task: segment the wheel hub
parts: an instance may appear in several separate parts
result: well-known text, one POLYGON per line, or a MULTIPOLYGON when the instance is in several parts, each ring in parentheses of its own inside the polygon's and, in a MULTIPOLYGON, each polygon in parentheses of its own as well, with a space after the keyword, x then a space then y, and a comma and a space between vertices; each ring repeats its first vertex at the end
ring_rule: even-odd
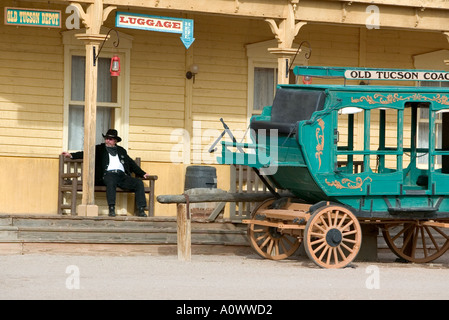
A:
POLYGON ((329 246, 334 247, 338 246, 342 241, 342 234, 339 230, 334 228, 334 229, 329 230, 326 235, 326 242, 327 242, 329 246))
POLYGON ((278 239, 282 237, 282 234, 276 230, 278 229, 274 227, 269 227, 268 231, 272 238, 278 239))

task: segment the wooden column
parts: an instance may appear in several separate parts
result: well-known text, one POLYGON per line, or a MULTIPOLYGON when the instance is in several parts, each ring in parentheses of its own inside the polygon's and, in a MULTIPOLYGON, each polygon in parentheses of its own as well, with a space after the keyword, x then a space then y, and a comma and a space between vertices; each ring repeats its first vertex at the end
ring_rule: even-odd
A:
POLYGON ((293 58, 297 51, 297 49, 295 49, 289 48, 291 49, 283 48, 269 48, 268 51, 276 56, 278 61, 278 84, 289 84, 290 82, 289 75, 290 77, 289 66, 290 68, 292 58, 293 58))
POLYGON ((84 118, 84 142, 83 175, 82 179, 83 185, 82 203, 78 208, 78 215, 83 216, 98 216, 98 207, 95 203, 94 191, 95 175, 95 156, 96 134, 97 81, 98 73, 98 65, 93 53, 98 53, 99 46, 106 36, 102 35, 77 35, 77 38, 85 41, 86 47, 86 60, 85 83, 85 95, 84 118))
POLYGON ((84 41, 86 48, 85 92, 84 123, 84 136, 83 181, 83 189, 82 202, 78 209, 78 215, 85 216, 98 216, 98 206, 95 205, 94 189, 95 177, 95 162, 96 128, 97 90, 97 79, 98 75, 97 58, 100 44, 107 39, 107 36, 100 34, 100 29, 110 12, 117 8, 112 6, 103 9, 103 0, 95 0, 94 3, 89 5, 86 12, 80 4, 75 3, 71 4, 76 7, 84 25, 86 26, 86 33, 74 35, 80 40, 84 41))

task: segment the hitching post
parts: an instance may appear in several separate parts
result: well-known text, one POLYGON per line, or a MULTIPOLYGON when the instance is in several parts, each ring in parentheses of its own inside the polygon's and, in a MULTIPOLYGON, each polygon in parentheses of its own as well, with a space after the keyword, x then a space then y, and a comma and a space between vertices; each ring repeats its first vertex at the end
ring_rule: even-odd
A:
POLYGON ((188 205, 184 203, 177 203, 177 244, 178 260, 183 261, 191 261, 191 221, 189 212, 188 205))

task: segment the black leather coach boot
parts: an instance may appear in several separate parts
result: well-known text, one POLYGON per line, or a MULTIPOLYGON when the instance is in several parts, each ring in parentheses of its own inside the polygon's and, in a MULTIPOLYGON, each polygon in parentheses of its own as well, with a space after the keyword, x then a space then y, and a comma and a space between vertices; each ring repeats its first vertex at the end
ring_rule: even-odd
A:
POLYGON ((142 207, 138 208, 137 216, 142 217, 147 217, 146 213, 145 212, 145 207, 142 207))
POLYGON ((109 212, 108 216, 111 217, 115 217, 116 215, 115 209, 115 205, 110 205, 109 208, 109 212))

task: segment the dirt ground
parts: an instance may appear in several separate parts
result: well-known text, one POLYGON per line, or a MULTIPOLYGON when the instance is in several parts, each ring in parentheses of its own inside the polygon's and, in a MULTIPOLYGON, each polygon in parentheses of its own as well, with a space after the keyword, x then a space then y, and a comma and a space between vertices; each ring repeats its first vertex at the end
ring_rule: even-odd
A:
POLYGON ((295 257, 281 261, 264 260, 255 254, 219 255, 192 255, 192 262, 180 262, 175 255, 157 255, 143 254, 128 256, 100 255, 78 255, 40 254, 0 255, 0 300, 19 299, 86 299, 91 300, 95 299, 198 300, 248 300, 353 299, 449 299, 449 253, 432 263, 423 265, 396 263, 395 256, 390 253, 379 254, 379 262, 356 262, 344 269, 328 270, 318 268, 305 257, 295 257))

